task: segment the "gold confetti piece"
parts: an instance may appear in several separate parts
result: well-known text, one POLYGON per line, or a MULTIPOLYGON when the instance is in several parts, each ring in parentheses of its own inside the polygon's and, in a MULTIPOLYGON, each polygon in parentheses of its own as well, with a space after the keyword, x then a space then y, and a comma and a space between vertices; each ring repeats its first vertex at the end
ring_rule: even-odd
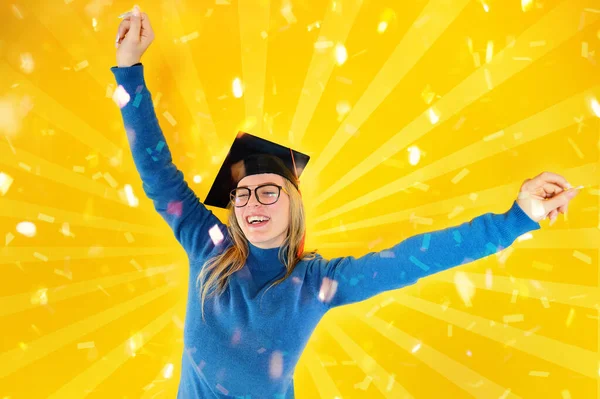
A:
POLYGON ((31 172, 32 167, 27 164, 22 162, 20 162, 19 161, 18 166, 25 170, 29 172, 31 172))
POLYGON ((243 95, 243 85, 240 78, 236 77, 232 82, 232 86, 233 94, 235 98, 241 98, 243 95))
POLYGON ((42 335, 43 335, 41 331, 39 329, 35 324, 32 324, 31 327, 37 334, 41 336, 42 335))
POLYGON ((458 205, 453 208, 453 210, 448 214, 448 218, 451 219, 457 216, 464 211, 465 208, 463 206, 459 205, 458 205))
POLYGON ((488 90, 492 90, 493 88, 492 80, 490 71, 486 68, 487 69, 484 69, 485 78, 488 90))
POLYGON ((34 68, 34 61, 32 55, 29 53, 24 53, 20 54, 20 62, 21 60, 20 68, 24 73, 29 74, 33 72, 34 68))
POLYGON ((85 167, 81 166, 73 166, 73 171, 77 173, 85 173, 85 167))
POLYGON ((196 31, 177 39, 177 38, 174 39, 174 43, 176 44, 181 43, 186 43, 190 41, 199 37, 199 33, 200 32, 196 31))
POLYGON ((376 311, 380 309, 380 305, 375 305, 370 311, 365 314, 365 317, 369 318, 373 316, 376 311))
POLYGON ((451 182, 454 184, 456 184, 461 181, 464 177, 470 173, 470 172, 467 168, 463 168, 457 175, 452 178, 451 182))
POLYGON ((40 213, 38 215, 38 219, 44 221, 51 223, 54 223, 55 219, 54 217, 40 213))
POLYGON ((424 192, 426 192, 428 191, 430 186, 424 183, 418 181, 414 183, 413 182, 412 186, 424 192))
POLYGON ((48 257, 40 253, 36 252, 34 252, 33 256, 38 259, 42 260, 42 261, 46 262, 48 261, 48 257))
POLYGON ((524 320, 524 315, 522 314, 516 314, 512 315, 507 315, 503 316, 503 322, 506 323, 515 322, 519 322, 524 320))
POLYGON ((428 83, 421 93, 422 100, 423 99, 427 104, 431 104, 431 103, 435 97, 435 94, 431 89, 430 83, 429 85, 428 83))
POLYGON ((158 93, 154 96, 153 97, 153 106, 156 110, 160 101, 162 97, 162 92, 156 92, 158 93))
POLYGON ((209 8, 209 10, 208 8, 204 16, 208 18, 209 17, 213 14, 214 9, 213 8, 209 8))
POLYGON ((409 163, 414 166, 418 164, 420 160, 421 156, 421 151, 418 147, 413 145, 413 146, 408 147, 407 150, 409 153, 409 163))
POLYGON ((547 377, 549 376, 549 372, 539 371, 531 370, 529 373, 530 376, 547 377))
POLYGON ((111 187, 116 188, 118 185, 115 179, 111 176, 109 172, 105 172, 103 175, 103 177, 105 180, 111 187))
POLYGON ((337 117, 338 122, 341 122, 346 115, 350 112, 352 107, 348 101, 339 101, 336 105, 336 111, 338 115, 338 119, 337 117))
POLYGON ((324 37, 319 37, 317 41, 314 44, 314 49, 317 50, 322 50, 333 47, 334 45, 333 41, 326 40, 324 37))
POLYGON ((533 41, 529 43, 530 47, 541 47, 546 45, 546 41, 545 40, 542 40, 538 41, 533 41))
POLYGON ((290 0, 283 0, 282 3, 282 7, 280 10, 281 14, 285 19, 287 23, 288 24, 292 24, 297 22, 297 20, 292 10, 292 5, 290 0))
POLYGON ((72 272, 70 271, 66 272, 62 270, 54 268, 54 273, 60 276, 67 278, 67 279, 72 280, 72 272))
POLYGON ((175 119, 173 117, 169 112, 170 111, 165 111, 164 110, 163 115, 172 126, 175 126, 177 123, 175 119))
POLYGON ((540 298, 541 302, 544 307, 545 308, 549 308, 550 306, 547 296, 546 298, 545 296, 540 298))
POLYGON ((525 12, 529 11, 532 8, 533 4, 533 0, 521 0, 521 3, 522 11, 525 12))
POLYGON ((90 341, 88 342, 82 342, 77 344, 77 349, 88 349, 96 347, 94 341, 90 341))
POLYGON ((261 33, 260 34, 263 39, 267 39, 268 35, 269 34, 265 31, 261 31, 261 33))
POLYGON ((532 58, 530 57, 513 57, 513 60, 518 61, 532 61, 532 58))
POLYGON ((466 328, 466 330, 470 331, 471 330, 476 326, 476 322, 474 321, 472 321, 466 328))
POLYGON ((59 230, 62 234, 66 236, 72 237, 74 238, 75 236, 70 230, 69 224, 66 222, 65 221, 62 225, 60 230, 59 230))
POLYGON ((13 182, 14 181, 12 177, 5 173, 4 172, 0 172, 0 193, 1 195, 5 195, 8 191, 13 182))
POLYGON ((338 43, 335 47, 335 56, 337 64, 341 66, 345 63, 348 57, 347 55, 347 51, 345 47, 342 43, 338 43))
POLYGON ((36 305, 45 305, 48 303, 47 288, 41 288, 32 294, 31 299, 30 297, 31 304, 36 305))
POLYGON ((484 137, 483 140, 486 141, 491 141, 500 137, 504 136, 504 130, 500 130, 500 131, 484 137))
POLYGON ((589 51, 588 42, 582 42, 582 48, 581 53, 582 57, 587 59, 589 55, 589 51))
POLYGON ((573 308, 571 308, 568 316, 566 322, 566 326, 569 327, 572 323, 573 319, 575 315, 575 309, 573 308))
POLYGON ((133 236, 130 232, 126 232, 124 233, 126 240, 129 242, 127 243, 131 243, 135 241, 134 237, 133 236))
POLYGON ((86 60, 79 62, 74 68, 74 69, 76 72, 89 66, 89 64, 87 60, 86 60))
POLYGON ((472 41, 471 37, 467 37, 467 44, 469 52, 469 53, 473 54, 473 39, 472 41))
POLYGON ((130 260, 130 264, 131 264, 139 271, 143 270, 142 269, 138 262, 133 259, 130 260))
POLYGON ((569 143, 572 147, 576 153, 579 158, 583 159, 584 157, 584 155, 579 148, 575 142, 569 137, 567 137, 567 139, 569 143))
POLYGON ((494 48, 493 42, 492 40, 488 40, 486 50, 486 63, 490 63, 492 61, 493 55, 493 46, 494 48))
POLYGON ((453 127, 454 130, 459 130, 462 126, 465 121, 466 121, 466 117, 465 116, 461 116, 457 122, 453 127))
POLYGON ((384 33, 387 30, 388 24, 386 21, 380 21, 377 27, 377 32, 380 34, 384 33))
POLYGON ((322 21, 315 21, 315 22, 308 25, 307 28, 307 29, 309 32, 313 30, 314 29, 319 29, 322 21))
POLYGON ((518 290, 514 289, 512 292, 511 303, 516 303, 516 302, 519 292, 518 290))
POLYGON ((537 269, 543 270, 549 272, 553 270, 553 265, 548 264, 537 261, 533 261, 532 266, 533 267, 537 269))
POLYGON ((578 259, 588 264, 591 264, 591 257, 577 250, 574 250, 573 252, 573 256, 578 259))
POLYGON ((479 68, 481 65, 481 61, 480 56, 478 52, 474 52, 473 55, 474 64, 476 68, 479 68))
POLYGON ((565 389, 566 390, 562 390, 561 393, 562 399, 572 399, 571 395, 569 390, 565 389))
POLYGON ((5 246, 7 246, 12 242, 15 237, 11 232, 9 232, 6 234, 5 241, 5 246))

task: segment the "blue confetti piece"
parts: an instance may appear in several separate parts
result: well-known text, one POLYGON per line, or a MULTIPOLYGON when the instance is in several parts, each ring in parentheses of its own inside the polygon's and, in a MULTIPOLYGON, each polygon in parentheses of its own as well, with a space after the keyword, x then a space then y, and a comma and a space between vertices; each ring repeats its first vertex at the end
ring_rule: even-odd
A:
POLYGON ((151 157, 155 162, 158 161, 158 157, 155 156, 156 153, 156 155, 160 154, 160 153, 165 146, 166 144, 165 142, 161 140, 157 145, 155 150, 153 150, 150 147, 146 148, 146 150, 151 157))
POLYGON ((429 271, 429 267, 425 264, 420 261, 415 257, 411 255, 409 258, 409 260, 420 268, 425 271, 429 271))
POLYGON ((142 94, 141 93, 137 93, 139 94, 136 94, 133 104, 134 107, 139 108, 139 106, 141 102, 142 98, 142 94))
POLYGON ((424 251, 428 249, 430 244, 431 238, 431 234, 428 233, 424 235, 422 244, 421 249, 422 250, 424 251))
POLYGON ((462 244, 462 237, 459 231, 454 231, 453 234, 454 240, 460 244, 461 242, 462 244))
POLYGON ((493 244, 490 242, 489 241, 486 245, 486 249, 492 254, 496 253, 497 251, 497 247, 493 244))

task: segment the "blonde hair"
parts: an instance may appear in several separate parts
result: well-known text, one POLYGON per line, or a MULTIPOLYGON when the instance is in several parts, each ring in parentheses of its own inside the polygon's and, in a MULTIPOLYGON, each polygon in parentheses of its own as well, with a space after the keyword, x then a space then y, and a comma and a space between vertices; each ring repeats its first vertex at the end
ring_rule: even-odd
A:
MULTIPOLYGON (((229 211, 227 228, 234 243, 221 253, 205 262, 196 280, 196 286, 202 285, 199 292, 201 299, 202 318, 204 322, 204 301, 215 295, 220 295, 225 291, 230 275, 242 269, 245 264, 249 252, 247 240, 237 220, 233 203, 230 201, 227 207, 229 211)), ((284 178, 284 187, 290 198, 289 204, 290 221, 286 236, 280 248, 278 255, 279 260, 285 265, 286 273, 283 277, 271 284, 263 294, 272 287, 284 281, 293 271, 298 262, 315 258, 316 251, 304 251, 298 258, 297 254, 306 228, 304 207, 301 196, 296 188, 288 179, 284 178)))

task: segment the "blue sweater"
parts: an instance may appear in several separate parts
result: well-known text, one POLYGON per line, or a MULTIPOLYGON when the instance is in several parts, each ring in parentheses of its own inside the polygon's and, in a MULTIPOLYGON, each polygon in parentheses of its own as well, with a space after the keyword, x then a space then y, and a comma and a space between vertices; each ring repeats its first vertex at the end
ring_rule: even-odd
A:
POLYGON ((278 259, 279 248, 261 249, 249 243, 249 256, 243 269, 232 275, 226 291, 219 297, 213 297, 205 302, 206 323, 202 321, 200 301, 196 287, 196 279, 204 262, 232 244, 227 228, 212 212, 206 208, 185 181, 182 173, 174 164, 157 119, 149 91, 144 80, 143 65, 139 64, 125 68, 110 68, 118 82, 132 98, 121 110, 135 165, 143 183, 143 189, 157 211, 168 224, 189 257, 189 284, 184 333, 184 348, 178 398, 294 399, 293 375, 295 366, 316 325, 329 309, 365 300, 380 293, 416 283, 420 278, 491 255, 511 245, 518 236, 541 227, 514 202, 507 212, 502 214, 486 213, 458 226, 412 236, 385 250, 369 253, 360 257, 339 257, 328 260, 319 255, 314 259, 299 262, 290 277, 262 295, 272 282, 285 274, 284 266, 278 259), (217 226, 225 238, 216 244, 210 238, 208 230, 217 226), (336 282, 335 290, 319 293, 325 277, 336 282))

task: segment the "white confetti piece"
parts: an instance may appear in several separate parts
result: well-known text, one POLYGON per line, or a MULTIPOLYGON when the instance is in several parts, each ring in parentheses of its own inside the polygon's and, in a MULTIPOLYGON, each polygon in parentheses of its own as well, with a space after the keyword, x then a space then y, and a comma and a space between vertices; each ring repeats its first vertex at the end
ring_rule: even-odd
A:
POLYGON ((590 101, 590 105, 594 115, 600 118, 600 103, 594 98, 593 97, 590 101))
POLYGON ((115 103, 119 108, 123 108, 124 107, 128 104, 130 100, 130 96, 128 92, 126 91, 122 85, 119 85, 115 91, 114 92, 112 98, 115 103))
POLYGON ((218 225, 215 225, 209 229, 209 235, 212 241, 215 246, 219 244, 222 240, 223 242, 224 237, 218 225))
POLYGON ((4 172, 0 172, 0 193, 1 195, 5 195, 8 191, 13 182, 14 181, 12 177, 5 173, 4 172))
POLYGON ((417 343, 412 349, 411 351, 412 353, 416 353, 421 347, 421 343, 417 343))
POLYGON ((435 125, 439 120, 439 113, 436 112, 433 107, 428 109, 428 114, 429 120, 432 125, 435 125))
POLYGON ((23 162, 19 162, 18 165, 20 167, 25 170, 29 172, 31 172, 32 169, 31 166, 23 162))
POLYGON ((490 63, 492 61, 493 55, 493 51, 494 45, 492 40, 488 40, 486 50, 486 63, 490 63))
POLYGON ((314 49, 317 50, 325 50, 325 49, 333 47, 334 45, 333 41, 326 40, 326 38, 320 36, 314 44, 314 49))
POLYGON ((173 116, 168 112, 170 111, 165 111, 164 110, 163 115, 172 126, 175 126, 177 123, 173 116))
POLYGON ((21 54, 20 55, 20 68, 24 73, 29 74, 33 72, 34 68, 34 63, 35 65, 32 55, 29 53, 23 53, 21 54))
POLYGON ((514 288, 512 292, 511 303, 516 303, 519 292, 519 291, 515 289, 514 288))
POLYGON ((455 272, 454 280, 455 286, 461 298, 467 307, 472 307, 471 301, 475 294, 475 286, 468 277, 467 274, 461 271, 455 272))
POLYGON ((290 0, 283 0, 282 2, 282 6, 280 10, 281 14, 285 19, 288 24, 292 24, 297 22, 297 20, 292 10, 292 5, 290 0))
POLYGON ((420 160, 421 156, 421 151, 418 147, 413 145, 413 146, 408 147, 407 150, 409 153, 409 163, 414 166, 418 164, 420 160))
POLYGON ((30 297, 31 304, 36 305, 45 305, 48 303, 47 288, 41 288, 32 294, 31 299, 30 297))
POLYGON ((384 33, 387 30, 388 24, 386 21, 380 21, 377 27, 377 32, 380 34, 384 33))
POLYGON ((70 231, 70 228, 69 223, 65 222, 62 225, 60 230, 58 231, 60 232, 64 235, 66 236, 73 237, 74 239, 75 235, 70 231))
POLYGON ((53 216, 48 215, 41 213, 38 214, 38 219, 44 221, 51 223, 54 223, 55 219, 53 216))
POLYGON ((162 371, 162 375, 165 379, 169 379, 172 378, 173 374, 174 367, 172 363, 167 363, 164 367, 162 371))
POLYGON ((236 77, 233 81, 232 84, 232 88, 233 94, 235 98, 241 98, 243 95, 243 86, 242 82, 240 78, 236 77))
POLYGON ((503 322, 505 323, 516 322, 520 322, 524 320, 524 315, 522 314, 516 314, 512 315, 507 315, 503 316, 503 322))
POLYGON ((88 349, 96 347, 94 341, 89 341, 87 342, 82 342, 77 344, 77 349, 88 349))
POLYGON ((31 237, 35 236, 36 232, 36 225, 31 222, 21 222, 17 224, 16 228, 17 232, 27 237, 31 237))
POLYGON ((335 47, 335 57, 337 64, 341 66, 342 65, 346 62, 347 58, 348 58, 347 51, 344 45, 340 43, 338 43, 335 47))
POLYGON ((459 205, 458 205, 453 208, 453 210, 448 214, 448 218, 451 219, 457 216, 464 211, 465 208, 463 206, 459 205))

